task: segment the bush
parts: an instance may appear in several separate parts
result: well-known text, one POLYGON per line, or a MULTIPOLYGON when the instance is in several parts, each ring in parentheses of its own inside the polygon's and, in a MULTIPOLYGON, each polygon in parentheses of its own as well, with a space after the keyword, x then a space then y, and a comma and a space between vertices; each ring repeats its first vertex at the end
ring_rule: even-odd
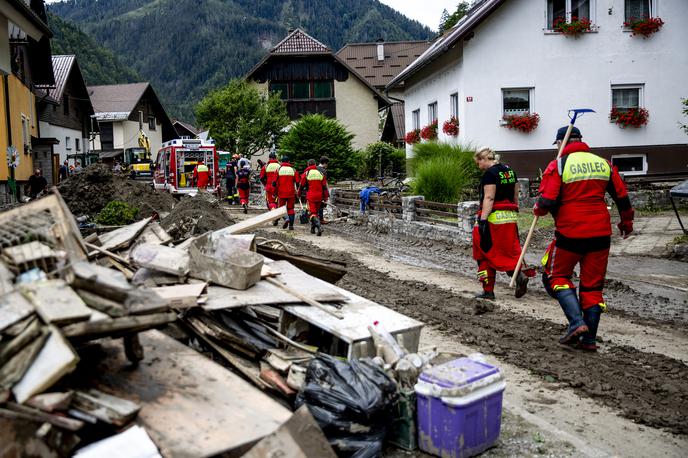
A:
POLYGON ((414 157, 412 161, 412 166, 415 173, 415 179, 413 183, 414 193, 424 196, 426 200, 447 203, 455 203, 475 196, 481 173, 474 163, 472 148, 459 145, 455 146, 443 143, 425 143, 414 146, 414 157))
POLYGON ((363 178, 370 178, 382 176, 390 176, 400 174, 405 175, 405 167, 406 155, 405 150, 396 148, 391 144, 383 142, 376 142, 367 146, 365 150, 361 152, 363 161, 362 165, 361 174, 363 178))
POLYGON ((280 154, 288 155, 292 164, 299 170, 303 170, 306 166, 309 159, 314 159, 318 161, 321 156, 329 157, 328 178, 332 180, 351 178, 356 175, 359 158, 353 149, 351 143, 354 135, 347 131, 345 127, 335 119, 328 118, 318 113, 301 117, 281 139, 279 144, 280 154))
POLYGON ((114 225, 116 226, 129 224, 134 221, 139 212, 138 208, 130 206, 127 203, 115 200, 116 201, 110 201, 100 212, 96 217, 96 223, 103 225, 114 225))

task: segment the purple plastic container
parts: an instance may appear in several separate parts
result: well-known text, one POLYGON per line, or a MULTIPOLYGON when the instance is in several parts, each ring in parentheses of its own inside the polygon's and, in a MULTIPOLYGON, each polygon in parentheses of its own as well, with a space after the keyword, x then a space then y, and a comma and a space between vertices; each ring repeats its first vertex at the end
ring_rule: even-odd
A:
POLYGON ((417 396, 419 444, 421 450, 440 457, 457 458, 469 457, 481 453, 493 445, 499 438, 501 423, 502 400, 505 383, 498 368, 486 363, 467 358, 460 358, 432 368, 422 373, 415 387, 417 396))

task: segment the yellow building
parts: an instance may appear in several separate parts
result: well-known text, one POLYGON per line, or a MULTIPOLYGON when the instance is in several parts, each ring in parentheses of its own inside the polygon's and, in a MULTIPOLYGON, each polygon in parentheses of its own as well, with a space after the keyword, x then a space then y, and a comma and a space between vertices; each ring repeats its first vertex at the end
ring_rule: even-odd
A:
POLYGON ((32 144, 39 136, 35 94, 34 92, 54 85, 49 39, 52 35, 47 25, 45 9, 42 1, 0 0, 0 195, 7 195, 7 181, 11 174, 7 157, 10 147, 17 150, 18 164, 14 171, 16 181, 20 184, 30 177, 33 167, 32 144))

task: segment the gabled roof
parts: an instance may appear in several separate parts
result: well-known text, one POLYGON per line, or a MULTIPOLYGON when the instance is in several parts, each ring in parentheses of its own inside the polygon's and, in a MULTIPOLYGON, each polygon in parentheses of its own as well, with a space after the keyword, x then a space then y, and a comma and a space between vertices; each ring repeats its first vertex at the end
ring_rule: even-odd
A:
POLYGON ((427 41, 401 41, 397 42, 381 42, 384 52, 384 59, 379 62, 377 52, 379 43, 355 43, 347 44, 337 52, 337 56, 351 67, 362 77, 376 87, 382 88, 416 59, 432 44, 427 41))
POLYGON ((181 135, 181 133, 178 128, 179 127, 183 129, 196 136, 199 134, 199 130, 192 125, 188 123, 186 123, 180 120, 174 120, 173 122, 173 126, 174 126, 177 133, 181 135))
MULTIPOLYGON (((55 78, 55 88, 48 90, 48 96, 53 100, 60 102, 62 98, 65 87, 76 61, 75 55, 52 55, 52 61, 53 71, 55 78)), ((79 77, 83 84, 83 78, 80 73, 79 77)))
POLYGON ((413 75, 445 53, 456 43, 465 37, 487 18, 493 12, 507 0, 478 0, 471 8, 466 15, 449 31, 434 41, 430 47, 417 59, 412 63, 403 71, 389 82, 386 88, 390 89, 401 84, 407 78, 413 75))
POLYGON ((128 117, 139 101, 150 84, 146 82, 138 83, 113 85, 93 86, 88 86, 88 92, 97 117, 102 114, 109 113, 127 114, 124 118, 128 117))
POLYGON ((271 49, 270 54, 298 54, 321 53, 330 53, 331 51, 328 47, 298 28, 288 34, 284 39, 271 49))

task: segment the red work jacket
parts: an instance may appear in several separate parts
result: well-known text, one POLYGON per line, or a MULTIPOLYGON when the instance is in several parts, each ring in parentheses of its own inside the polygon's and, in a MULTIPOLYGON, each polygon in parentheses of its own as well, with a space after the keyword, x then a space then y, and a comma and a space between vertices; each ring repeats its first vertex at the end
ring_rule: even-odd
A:
POLYGON ((326 201, 329 197, 329 193, 326 178, 317 168, 318 167, 314 165, 306 168, 301 176, 300 185, 300 189, 306 190, 306 199, 313 202, 326 201))
POLYGON ((196 185, 196 187, 201 188, 206 188, 209 183, 210 172, 207 166, 199 162, 194 169, 193 174, 196 185))
POLYGON ((275 187, 273 183, 277 182, 277 173, 280 166, 278 161, 275 159, 270 159, 268 162, 261 170, 259 178, 266 188, 266 190, 273 191, 275 187))
POLYGON ((543 175, 537 207, 550 210, 553 214, 557 232, 568 238, 587 238, 607 236, 611 235, 610 215, 605 200, 605 193, 608 192, 615 202, 623 218, 626 211, 632 210, 625 185, 616 168, 607 160, 590 152, 588 145, 582 142, 575 142, 566 146, 560 158, 550 162, 543 175))
POLYGON ((299 173, 287 162, 282 162, 277 172, 276 187, 276 193, 279 198, 292 198, 296 196, 296 187, 299 182, 299 173))

